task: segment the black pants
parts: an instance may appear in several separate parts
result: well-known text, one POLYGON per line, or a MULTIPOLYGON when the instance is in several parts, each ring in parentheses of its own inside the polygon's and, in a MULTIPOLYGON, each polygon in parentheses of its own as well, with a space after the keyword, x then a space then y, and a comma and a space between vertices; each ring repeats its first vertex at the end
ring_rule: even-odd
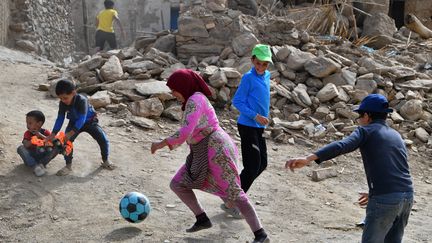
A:
MULTIPOLYGON (((81 129, 70 138, 70 140, 72 143, 81 132, 86 132, 92 136, 92 138, 96 140, 100 148, 101 156, 103 161, 106 161, 108 159, 109 151, 109 140, 108 140, 106 135, 102 128, 99 126, 97 118, 96 118, 92 120, 94 121, 86 122, 84 125, 81 129)), ((72 163, 73 155, 73 150, 69 155, 65 156, 64 157, 67 165, 72 163)), ((73 127, 74 123, 69 122, 65 132, 69 132, 73 127)))
POLYGON ((97 30, 96 33, 95 37, 95 41, 96 47, 98 47, 101 52, 104 48, 105 44, 107 41, 111 49, 116 49, 117 47, 116 38, 115 33, 106 32, 101 30, 97 30))
POLYGON ((243 161, 243 169, 240 175, 242 189, 247 192, 255 179, 266 169, 267 165, 267 150, 265 138, 262 137, 265 128, 258 128, 246 126, 239 124, 237 124, 239 132, 241 139, 241 146, 243 161))

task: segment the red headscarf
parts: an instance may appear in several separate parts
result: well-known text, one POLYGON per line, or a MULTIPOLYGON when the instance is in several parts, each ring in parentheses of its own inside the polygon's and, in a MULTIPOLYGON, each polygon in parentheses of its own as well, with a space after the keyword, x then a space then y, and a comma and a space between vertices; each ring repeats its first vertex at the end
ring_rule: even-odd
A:
POLYGON ((167 84, 166 84, 171 90, 179 92, 183 96, 185 100, 182 105, 182 110, 185 110, 185 105, 190 96, 191 96, 196 92, 200 92, 209 97, 212 95, 211 91, 202 77, 193 71, 188 69, 179 69, 172 74, 168 79, 167 84))

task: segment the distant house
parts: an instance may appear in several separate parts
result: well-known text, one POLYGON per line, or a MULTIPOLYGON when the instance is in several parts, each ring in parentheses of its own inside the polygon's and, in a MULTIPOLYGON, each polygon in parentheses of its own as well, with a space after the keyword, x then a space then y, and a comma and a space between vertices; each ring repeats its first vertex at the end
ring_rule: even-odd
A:
MULTIPOLYGON (((179 16, 181 0, 123 0, 121 1, 115 1, 115 8, 119 13, 119 17, 123 24, 127 36, 126 40, 119 40, 120 46, 130 45, 138 36, 153 34, 163 30, 177 29, 177 20, 179 16)), ((89 47, 94 46, 95 20, 97 14, 104 9, 103 0, 81 0, 79 1, 71 1, 73 11, 72 16, 74 21, 76 37, 75 41, 79 50, 85 50, 89 47)))

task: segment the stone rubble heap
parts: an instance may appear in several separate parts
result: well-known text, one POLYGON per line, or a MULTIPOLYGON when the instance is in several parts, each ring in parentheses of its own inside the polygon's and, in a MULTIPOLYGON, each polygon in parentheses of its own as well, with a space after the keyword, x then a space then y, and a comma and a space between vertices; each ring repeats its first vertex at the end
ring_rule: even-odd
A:
MULTIPOLYGON (((180 106, 174 99, 165 83, 170 74, 179 68, 190 68, 199 72, 209 84, 214 94, 213 101, 216 107, 235 111, 230 103, 243 74, 251 68, 250 51, 256 43, 269 43, 272 47, 274 65, 269 68, 271 75, 271 124, 268 130, 273 140, 283 143, 298 143, 309 145, 311 139, 329 140, 347 135, 355 129, 357 115, 353 110, 366 95, 376 92, 385 95, 394 111, 389 118, 390 125, 401 132, 406 142, 413 150, 420 151, 432 148, 432 66, 428 52, 432 46, 423 41, 415 40, 415 35, 411 33, 411 45, 405 44, 409 32, 402 28, 391 37, 398 40, 381 51, 362 46, 358 47, 346 40, 333 36, 316 36, 296 29, 295 22, 272 16, 264 20, 244 15, 237 11, 224 9, 207 9, 197 7, 180 16, 179 33, 162 33, 154 37, 138 38, 133 47, 101 53, 88 57, 71 71, 71 75, 77 83, 80 91, 90 95, 90 102, 98 109, 105 109, 116 114, 121 120, 114 121, 112 125, 121 126, 129 122, 144 128, 155 128, 155 119, 161 116, 180 121, 182 114, 180 106)), ((221 125, 235 129, 235 113, 230 111, 231 117, 222 120, 221 125)))

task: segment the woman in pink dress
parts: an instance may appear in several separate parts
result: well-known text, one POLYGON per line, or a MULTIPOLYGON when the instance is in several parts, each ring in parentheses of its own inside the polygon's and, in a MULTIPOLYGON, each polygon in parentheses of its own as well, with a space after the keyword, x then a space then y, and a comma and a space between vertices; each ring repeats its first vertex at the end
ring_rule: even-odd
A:
POLYGON ((173 73, 168 79, 167 85, 171 90, 173 95, 182 103, 183 117, 180 129, 173 135, 159 142, 152 143, 151 150, 152 154, 167 145, 171 150, 186 142, 190 147, 190 153, 187 157, 185 165, 181 166, 171 181, 170 187, 195 215, 196 221, 193 226, 185 231, 194 232, 212 227, 211 222, 195 195, 192 189, 198 189, 220 197, 228 208, 237 207, 249 225, 255 236, 254 242, 269 242, 269 239, 260 222, 255 211, 248 198, 241 188, 237 165, 239 157, 237 148, 230 136, 220 127, 215 111, 207 98, 211 96, 211 92, 202 77, 193 71, 186 69, 182 69, 173 73))

